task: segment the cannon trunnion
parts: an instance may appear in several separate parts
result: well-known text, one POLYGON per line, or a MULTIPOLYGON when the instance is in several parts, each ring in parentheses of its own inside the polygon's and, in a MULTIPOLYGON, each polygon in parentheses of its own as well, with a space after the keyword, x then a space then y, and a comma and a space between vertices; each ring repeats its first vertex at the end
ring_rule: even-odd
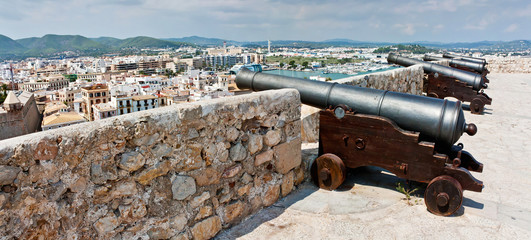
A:
POLYGON ((332 190, 341 185, 345 178, 347 168, 355 168, 365 166, 375 166, 383 168, 394 174, 398 177, 419 182, 429 183, 424 196, 426 205, 429 211, 435 214, 445 216, 451 215, 461 207, 463 196, 463 190, 481 192, 484 184, 472 176, 469 171, 482 172, 483 164, 476 161, 472 155, 462 149, 461 144, 438 152, 433 142, 420 141, 418 132, 407 131, 400 128, 392 121, 385 117, 355 113, 347 109, 343 115, 334 112, 343 112, 343 109, 338 110, 327 109, 320 111, 320 137, 319 156, 315 161, 312 167, 312 179, 323 189, 332 190))
POLYGON ((312 165, 312 179, 323 189, 333 190, 342 184, 345 179, 347 169, 365 166, 376 166, 384 168, 401 178, 421 182, 429 183, 425 193, 425 202, 429 211, 435 214, 446 216, 452 214, 462 206, 463 190, 482 192, 483 183, 472 176, 469 171, 482 172, 483 165, 475 160, 460 144, 454 145, 464 132, 473 136, 477 131, 475 124, 466 124, 460 101, 456 102, 420 96, 345 85, 334 83, 308 80, 254 72, 242 69, 236 77, 236 84, 241 89, 250 89, 257 91, 286 88, 298 89, 303 103, 323 109, 320 113, 319 156, 312 165))

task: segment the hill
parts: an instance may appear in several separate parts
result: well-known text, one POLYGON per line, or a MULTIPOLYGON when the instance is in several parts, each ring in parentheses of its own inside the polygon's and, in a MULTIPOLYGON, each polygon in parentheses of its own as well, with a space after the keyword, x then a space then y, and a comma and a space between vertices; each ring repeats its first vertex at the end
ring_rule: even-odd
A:
POLYGON ((118 47, 121 48, 179 48, 177 47, 192 45, 189 43, 187 43, 171 41, 162 40, 154 38, 142 36, 137 37, 129 38, 120 41, 118 47))
POLYGON ((25 50, 25 48, 20 44, 14 40, 6 36, 0 34, 0 54, 7 54, 15 52, 20 52, 25 50))
POLYGON ((176 42, 183 42, 201 46, 222 46, 224 41, 225 42, 229 45, 235 45, 239 46, 243 44, 242 43, 237 41, 220 39, 218 38, 208 38, 196 36, 189 36, 191 37, 175 38, 168 38, 163 40, 166 40, 176 42))
POLYGON ((118 47, 122 41, 121 39, 109 37, 101 37, 97 38, 89 38, 92 40, 99 43, 109 46, 114 47, 118 47))
POLYGON ((17 42, 29 50, 24 53, 30 55, 35 54, 39 55, 40 54, 50 54, 67 51, 81 51, 100 50, 108 48, 104 45, 79 35, 55 35, 49 34, 39 38, 29 38, 17 40, 17 42))

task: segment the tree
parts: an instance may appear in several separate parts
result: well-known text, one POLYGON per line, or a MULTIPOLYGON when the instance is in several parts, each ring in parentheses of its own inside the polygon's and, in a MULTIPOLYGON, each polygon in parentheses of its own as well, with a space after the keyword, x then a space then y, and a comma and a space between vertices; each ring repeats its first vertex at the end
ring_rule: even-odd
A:
POLYGON ((302 64, 302 65, 304 68, 308 68, 308 64, 310 64, 306 61, 305 60, 302 64))
POLYGON ((282 62, 279 64, 280 68, 283 68, 285 64, 282 62))
POLYGON ((295 68, 295 61, 293 60, 292 59, 289 63, 289 64, 291 68, 295 68))

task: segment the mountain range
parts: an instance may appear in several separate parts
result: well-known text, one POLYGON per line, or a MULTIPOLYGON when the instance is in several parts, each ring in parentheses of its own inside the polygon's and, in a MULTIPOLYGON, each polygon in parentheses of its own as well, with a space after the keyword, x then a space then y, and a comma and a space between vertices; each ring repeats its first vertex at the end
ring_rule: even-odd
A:
POLYGON ((153 48, 178 48, 182 46, 192 46, 193 44, 175 41, 170 41, 143 36, 123 39, 111 38, 112 37, 89 38, 78 35, 57 35, 49 34, 42 37, 33 37, 14 40, 4 35, 0 35, 0 59, 19 59, 29 57, 45 57, 67 55, 98 55, 134 49, 153 48))
MULTIPOLYGON (((42 37, 33 37, 14 40, 6 36, 0 34, 0 59, 22 59, 28 57, 37 57, 95 55, 93 56, 109 53, 132 52, 148 48, 178 48, 184 46, 199 46, 206 47, 223 46, 223 44, 247 47, 268 47, 268 41, 240 41, 194 36, 179 38, 170 38, 160 39, 143 36, 121 39, 109 37, 89 38, 78 35, 57 35, 49 34, 42 37)), ((461 49, 502 50, 508 50, 512 51, 519 50, 531 49, 531 41, 525 40, 517 40, 508 42, 496 41, 464 42, 449 43, 431 42, 408 42, 399 44, 415 44, 433 48, 452 49, 461 49)), ((309 48, 336 47, 377 47, 393 45, 398 43, 382 42, 356 41, 349 39, 330 39, 323 41, 279 40, 271 41, 271 47, 290 47, 309 48)))

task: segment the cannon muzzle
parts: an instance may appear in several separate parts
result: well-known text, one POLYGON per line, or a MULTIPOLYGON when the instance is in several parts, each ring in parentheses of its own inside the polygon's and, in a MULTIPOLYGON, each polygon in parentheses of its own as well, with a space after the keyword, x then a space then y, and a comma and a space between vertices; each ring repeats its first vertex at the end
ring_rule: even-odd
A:
POLYGON ((475 70, 481 73, 487 70, 485 64, 481 63, 467 61, 455 58, 444 58, 426 54, 423 58, 424 61, 440 61, 444 60, 448 61, 452 65, 457 65, 467 67, 471 69, 475 70))
POLYGON ((448 67, 433 63, 423 61, 411 58, 403 57, 393 53, 390 53, 387 58, 388 62, 397 64, 403 66, 408 66, 415 65, 419 64, 423 66, 424 71, 428 73, 434 73, 443 74, 450 77, 453 77, 462 82, 470 86, 477 91, 488 87, 485 83, 484 79, 481 75, 454 68, 448 67))
POLYGON ((316 81, 255 72, 243 68, 236 76, 236 83, 239 89, 250 89, 257 91, 287 88, 293 88, 299 91, 302 103, 320 108, 334 107, 344 105, 359 113, 386 117, 392 120, 401 128, 406 130, 420 132, 422 139, 431 141, 442 147, 449 147, 456 143, 464 132, 474 135, 478 128, 473 124, 466 124, 460 101, 457 102, 421 96, 382 90, 358 87, 330 82, 316 81))

